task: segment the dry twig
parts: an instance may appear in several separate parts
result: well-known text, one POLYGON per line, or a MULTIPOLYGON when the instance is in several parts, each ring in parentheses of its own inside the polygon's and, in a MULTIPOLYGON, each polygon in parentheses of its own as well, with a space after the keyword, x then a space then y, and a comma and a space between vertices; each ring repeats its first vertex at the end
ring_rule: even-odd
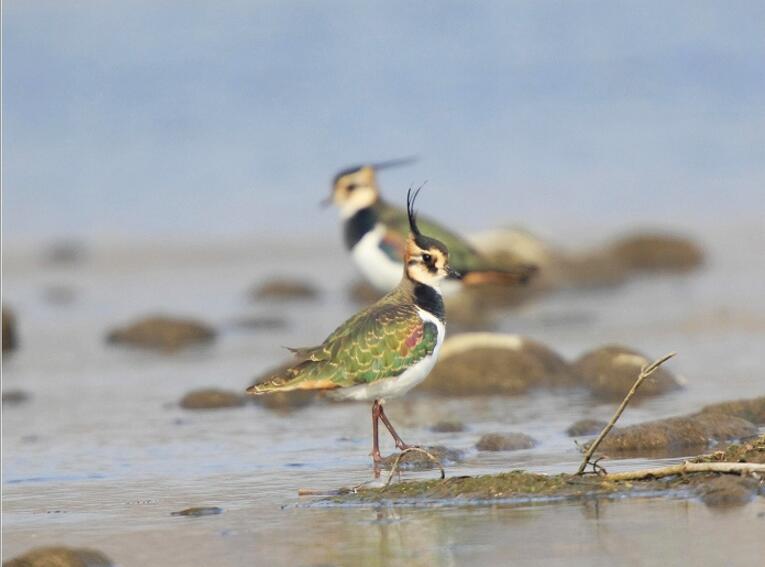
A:
POLYGON ((712 472, 743 475, 759 473, 765 473, 765 464, 742 463, 734 462, 693 463, 687 461, 681 464, 669 466, 616 473, 610 473, 602 477, 606 481, 624 481, 641 480, 649 478, 660 478, 679 474, 692 473, 712 472))
POLYGON ((599 445, 611 430, 617 421, 643 381, 647 378, 654 372, 664 363, 677 354, 672 352, 650 364, 643 367, 637 379, 625 397, 614 415, 585 453, 583 460, 576 473, 578 475, 582 474, 590 462, 592 456, 599 445))

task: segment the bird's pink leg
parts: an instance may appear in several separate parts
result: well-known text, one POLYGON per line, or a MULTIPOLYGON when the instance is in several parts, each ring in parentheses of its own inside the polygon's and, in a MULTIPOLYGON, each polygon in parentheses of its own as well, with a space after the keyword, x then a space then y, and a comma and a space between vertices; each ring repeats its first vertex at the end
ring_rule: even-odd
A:
POLYGON ((372 407, 372 420, 373 442, 373 447, 371 455, 375 463, 381 462, 382 458, 380 453, 379 444, 378 423, 382 413, 382 406, 380 405, 378 400, 375 400, 372 407))
POLYGON ((390 433, 393 438, 395 442, 395 446, 400 450, 405 450, 412 447, 404 442, 397 433, 388 419, 384 412, 382 404, 378 404, 379 408, 379 417, 390 433))

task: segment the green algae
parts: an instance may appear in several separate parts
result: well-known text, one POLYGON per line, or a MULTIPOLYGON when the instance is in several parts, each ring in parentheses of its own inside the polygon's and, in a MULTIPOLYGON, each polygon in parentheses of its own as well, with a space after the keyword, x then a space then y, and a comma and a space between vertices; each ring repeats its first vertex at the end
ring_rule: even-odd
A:
POLYGON ((699 456, 693 459, 693 462, 744 462, 761 464, 765 464, 765 434, 747 442, 734 444, 730 445, 723 450, 717 451, 713 453, 699 456))
MULTIPOLYGON (((526 502, 607 497, 620 497, 650 495, 682 495, 686 497, 694 497, 710 493, 708 483, 721 476, 716 473, 692 473, 640 480, 612 480, 600 475, 590 474, 581 476, 565 473, 550 475, 515 470, 494 475, 464 476, 430 480, 406 481, 375 488, 365 487, 343 493, 324 499, 320 503, 332 505, 403 503, 415 504, 462 503, 469 504, 508 501, 522 501, 526 502)), ((697 457, 695 462, 729 461, 758 462, 765 457, 765 434, 750 443, 731 446, 727 450, 697 457)))

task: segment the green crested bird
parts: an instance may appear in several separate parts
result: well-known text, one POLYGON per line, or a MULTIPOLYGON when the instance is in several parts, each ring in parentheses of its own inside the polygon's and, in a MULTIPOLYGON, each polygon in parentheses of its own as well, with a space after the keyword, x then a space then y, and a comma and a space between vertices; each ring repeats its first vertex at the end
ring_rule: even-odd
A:
MULTIPOLYGON (((345 243, 357 265, 367 280, 380 291, 388 291, 398 284, 405 257, 409 227, 407 212, 388 203, 381 197, 375 174, 377 170, 411 163, 411 158, 373 164, 354 167, 342 171, 335 176, 331 196, 322 204, 335 204, 339 209, 343 222, 345 243)), ((527 282, 538 269, 534 265, 522 264, 510 269, 497 265, 478 251, 467 241, 452 231, 435 222, 420 218, 420 226, 425 233, 443 243, 449 249, 451 266, 462 275, 461 285, 468 286, 487 284, 509 285, 527 282)), ((461 286, 449 286, 444 289, 448 292, 461 286)))
POLYGON ((420 233, 413 206, 420 189, 412 193, 411 188, 407 195, 407 218, 409 233, 404 252, 405 266, 401 268, 398 285, 380 300, 343 323, 318 347, 291 349, 300 359, 294 366, 246 390, 255 395, 294 390, 328 390, 335 398, 372 401, 373 441, 372 456, 375 463, 381 460, 378 435, 378 423, 381 419, 401 451, 408 448, 396 432, 384 413, 383 403, 387 399, 401 396, 425 379, 435 363, 445 335, 445 318, 444 305, 439 285, 445 277, 459 278, 459 274, 450 267, 448 249, 439 241, 420 233))

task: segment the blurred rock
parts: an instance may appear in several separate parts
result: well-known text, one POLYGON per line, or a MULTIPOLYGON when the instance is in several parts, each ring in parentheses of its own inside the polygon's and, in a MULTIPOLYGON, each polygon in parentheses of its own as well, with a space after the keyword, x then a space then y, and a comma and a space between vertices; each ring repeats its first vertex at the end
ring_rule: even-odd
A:
POLYGON ((537 387, 568 386, 576 384, 576 380, 567 363, 558 355, 546 346, 521 336, 487 333, 466 333, 447 338, 442 348, 439 359, 431 373, 418 389, 422 391, 451 396, 462 396, 496 394, 519 394, 537 387))
POLYGON ((473 291, 464 290, 459 293, 445 297, 445 306, 448 319, 449 334, 453 335, 468 332, 493 330, 497 325, 498 310, 488 306, 488 302, 480 299, 478 294, 473 291))
POLYGON ((703 502, 709 507, 714 508, 726 508, 739 507, 744 505, 751 501, 757 488, 757 482, 753 479, 729 475, 723 475, 709 479, 703 482, 697 489, 703 502))
POLYGON ((559 274, 557 283, 565 288, 591 289, 613 287, 623 284, 628 278, 628 270, 624 263, 606 251, 596 250, 582 253, 561 256, 556 267, 559 274))
POLYGON ((740 400, 719 403, 706 406, 702 409, 700 413, 705 414, 711 414, 713 413, 734 416, 744 419, 758 425, 765 425, 765 396, 757 398, 740 400))
POLYGON ((18 340, 16 318, 14 313, 11 309, 4 306, 2 308, 2 352, 14 350, 18 347, 18 340))
MULTIPOLYGON (((629 348, 617 345, 608 345, 589 352, 577 359, 573 365, 574 372, 581 378, 582 384, 590 390, 592 394, 598 397, 615 401, 623 399, 636 380, 644 366, 654 361, 629 348)), ((667 370, 661 367, 643 382, 635 395, 635 399, 658 395, 682 388, 681 383, 667 370)))
POLYGON ((358 280, 350 284, 347 289, 347 297, 353 302, 359 305, 365 306, 374 303, 384 295, 370 284, 364 280, 358 280))
POLYGON ((294 279, 284 278, 273 278, 257 286, 251 291, 251 295, 254 299, 261 300, 268 299, 285 301, 292 300, 310 300, 317 299, 320 294, 318 289, 312 284, 308 282, 294 279))
POLYGON ((286 319, 282 317, 256 316, 242 317, 233 321, 233 325, 239 328, 251 330, 280 330, 288 327, 288 323, 286 319))
POLYGON ((537 236, 522 229, 495 229, 472 235, 469 240, 481 253, 490 258, 499 265, 509 267, 523 263, 536 265, 540 270, 539 276, 544 277, 545 272, 558 261, 559 252, 555 250, 547 243, 537 236))
POLYGON ((613 453, 624 452, 637 453, 643 451, 692 448, 701 449, 708 447, 712 442, 729 441, 751 437, 758 433, 757 427, 750 422, 733 416, 711 413, 701 413, 693 415, 652 421, 625 427, 616 427, 607 435, 598 448, 598 452, 613 453))
MULTIPOLYGON (((399 470, 429 470, 437 467, 430 458, 420 451, 411 451, 403 455, 399 464, 399 470)), ((423 448, 440 461, 443 466, 452 465, 463 461, 463 452, 459 450, 449 448, 442 446, 428 446, 423 448)), ((383 458, 380 466, 386 469, 390 469, 393 465, 401 452, 397 452, 383 458)))
MULTIPOLYGON (((315 402, 320 396, 319 392, 310 390, 294 390, 292 391, 271 393, 254 396, 250 396, 254 403, 268 409, 278 411, 289 411, 302 408, 315 402)), ((263 373, 254 380, 252 385, 259 383, 276 374, 280 374, 285 370, 295 364, 295 360, 291 360, 276 367, 270 369, 263 373)))
POLYGON ((503 434, 494 433, 483 435, 476 444, 476 448, 480 451, 513 451, 533 448, 537 443, 535 440, 526 434, 513 432, 515 433, 503 434))
POLYGON ((585 418, 577 421, 570 426, 566 431, 569 437, 574 437, 592 435, 598 435, 607 424, 605 421, 585 418))
POLYGON ((171 352, 188 346, 211 342, 217 334, 210 326, 196 320, 162 316, 150 316, 110 332, 107 337, 108 342, 171 352))
POLYGON ((2 393, 2 404, 5 405, 10 405, 10 406, 22 404, 30 399, 30 395, 22 390, 3 390, 2 393))
POLYGON ((170 513, 173 516, 181 516, 200 517, 213 515, 217 515, 223 513, 223 509, 218 507, 194 507, 170 513))
POLYGON ((512 309, 526 304, 541 293, 535 277, 525 284, 503 285, 484 284, 464 287, 460 293, 446 298, 446 310, 451 328, 455 323, 462 329, 486 331, 485 322, 490 322, 498 316, 497 309, 512 309))
POLYGON ((688 238, 676 235, 656 233, 638 233, 621 238, 610 246, 610 253, 631 270, 657 272, 663 271, 674 272, 686 272, 697 268, 704 263, 704 252, 699 245, 688 238))
POLYGON ((74 302, 76 298, 76 291, 74 287, 63 284, 53 284, 43 288, 43 298, 46 303, 53 305, 61 306, 70 304, 74 302))
POLYGON ((43 253, 43 259, 46 264, 61 266, 73 266, 81 263, 86 259, 87 255, 86 247, 81 241, 67 239, 63 239, 51 244, 43 253))
POLYGON ((625 266, 619 261, 614 259, 610 251, 596 250, 572 254, 554 247, 533 234, 520 230, 505 229, 486 232, 478 235, 473 239, 477 247, 500 265, 509 266, 525 263, 534 264, 540 269, 525 292, 565 288, 612 286, 623 282, 627 276, 625 266))
POLYGON ((98 551, 81 548, 71 548, 60 546, 36 548, 22 555, 3 563, 3 567, 112 567, 113 563, 105 555, 98 551))
POLYGON ((321 396, 314 391, 304 390, 296 390, 288 392, 278 392, 254 397, 254 402, 258 405, 270 410, 279 411, 291 411, 305 407, 315 402, 321 396))
POLYGON ((452 433, 463 432, 466 428, 463 422, 456 421, 439 421, 430 428, 431 431, 439 433, 452 433))
POLYGON ((220 409, 225 408, 240 407, 248 403, 249 399, 244 394, 211 388, 195 390, 188 393, 182 398, 179 404, 181 408, 194 410, 207 409, 220 409))

